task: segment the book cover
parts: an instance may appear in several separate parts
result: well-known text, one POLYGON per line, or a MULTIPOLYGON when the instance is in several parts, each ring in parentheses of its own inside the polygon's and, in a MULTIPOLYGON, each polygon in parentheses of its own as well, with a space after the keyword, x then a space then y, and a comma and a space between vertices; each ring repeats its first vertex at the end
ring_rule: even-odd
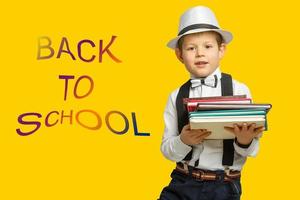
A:
POLYGON ((203 118, 205 119, 199 118, 191 118, 190 121, 190 125, 191 129, 206 129, 212 132, 211 133, 207 138, 204 139, 231 139, 235 138, 235 135, 223 128, 226 127, 232 127, 235 123, 239 124, 245 122, 250 124, 255 122, 257 126, 265 126, 266 121, 264 116, 257 116, 252 118, 247 117, 231 118, 203 118))
POLYGON ((272 107, 271 104, 253 104, 235 103, 231 103, 233 102, 227 103, 229 102, 223 103, 210 103, 202 102, 197 104, 197 111, 208 110, 218 110, 235 109, 265 109, 267 113, 271 108, 272 107))

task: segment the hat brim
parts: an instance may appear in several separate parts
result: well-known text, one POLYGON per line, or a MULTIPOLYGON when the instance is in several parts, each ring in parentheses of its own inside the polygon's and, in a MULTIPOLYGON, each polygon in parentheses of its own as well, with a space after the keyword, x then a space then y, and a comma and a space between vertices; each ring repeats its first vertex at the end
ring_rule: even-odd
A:
POLYGON ((185 32, 184 34, 180 35, 173 39, 168 42, 167 45, 170 48, 175 49, 177 47, 177 43, 178 41, 182 36, 194 33, 206 32, 211 31, 219 33, 223 38, 225 44, 227 44, 233 39, 233 35, 229 32, 221 29, 206 29, 200 28, 202 29, 195 29, 185 32))

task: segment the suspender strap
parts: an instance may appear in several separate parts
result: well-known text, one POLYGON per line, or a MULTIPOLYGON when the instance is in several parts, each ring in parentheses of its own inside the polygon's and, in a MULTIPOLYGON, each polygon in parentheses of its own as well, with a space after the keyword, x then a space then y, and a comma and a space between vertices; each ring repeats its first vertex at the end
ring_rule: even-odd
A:
POLYGON ((223 96, 232 96, 233 94, 232 78, 231 75, 224 73, 222 73, 221 81, 222 95, 223 96))
MULTIPOLYGON (((223 140, 223 152, 222 165, 225 166, 231 166, 233 165, 234 157, 234 148, 233 144, 234 140, 232 139, 227 139, 223 140)), ((221 83, 222 91, 222 96, 232 96, 233 94, 233 90, 232 79, 231 75, 224 73, 222 73, 221 83)))
MULTIPOLYGON (((182 129, 185 125, 189 123, 188 114, 188 112, 183 104, 183 98, 188 98, 189 96, 189 92, 191 85, 191 83, 189 79, 187 82, 180 87, 176 100, 177 117, 178 125, 178 130, 180 135, 182 129)), ((192 156, 192 149, 186 156, 184 159, 185 160, 191 160, 192 156)))

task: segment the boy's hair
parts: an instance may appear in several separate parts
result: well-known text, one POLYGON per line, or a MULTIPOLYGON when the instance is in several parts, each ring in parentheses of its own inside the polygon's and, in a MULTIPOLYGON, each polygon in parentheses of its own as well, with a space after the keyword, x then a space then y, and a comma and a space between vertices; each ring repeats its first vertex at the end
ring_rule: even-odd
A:
MULTIPOLYGON (((222 37, 219 33, 212 31, 207 31, 214 34, 215 35, 218 46, 219 48, 223 42, 224 42, 222 37)), ((177 46, 181 52, 182 49, 182 46, 184 41, 184 37, 186 36, 181 37, 178 41, 177 46)), ((204 32, 200 32, 198 33, 192 33, 195 34, 200 34, 204 32)))

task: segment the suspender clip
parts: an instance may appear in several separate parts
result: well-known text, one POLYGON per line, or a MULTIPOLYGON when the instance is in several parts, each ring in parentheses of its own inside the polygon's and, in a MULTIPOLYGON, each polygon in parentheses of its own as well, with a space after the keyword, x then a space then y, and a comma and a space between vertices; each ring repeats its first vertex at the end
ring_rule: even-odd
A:
POLYGON ((228 175, 230 174, 230 170, 229 166, 223 166, 226 168, 224 169, 225 175, 229 176, 228 175))
POLYGON ((183 161, 183 166, 184 170, 188 172, 189 170, 188 166, 188 162, 186 160, 184 163, 183 161))

